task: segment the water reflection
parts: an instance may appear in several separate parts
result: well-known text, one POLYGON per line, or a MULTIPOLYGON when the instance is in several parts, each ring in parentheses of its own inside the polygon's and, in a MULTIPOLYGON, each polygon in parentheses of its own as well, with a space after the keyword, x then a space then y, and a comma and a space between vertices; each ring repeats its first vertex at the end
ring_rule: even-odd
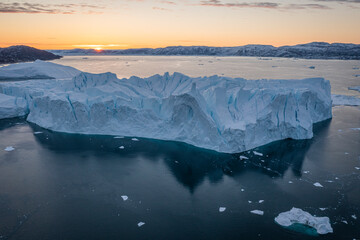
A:
MULTIPOLYGON (((222 180, 225 175, 233 177, 238 176, 248 171, 254 171, 272 177, 282 177, 290 167, 296 177, 301 177, 303 163, 305 156, 311 145, 316 140, 316 136, 326 132, 330 124, 329 120, 316 125, 314 129, 315 137, 309 140, 290 140, 290 139, 279 141, 257 148, 256 151, 262 153, 263 156, 255 155, 253 151, 249 151, 238 154, 225 154, 199 148, 184 143, 146 139, 138 139, 141 141, 134 141, 130 138, 114 138, 114 136, 70 134, 53 132, 39 127, 33 124, 29 124, 34 132, 36 141, 46 148, 59 154, 68 154, 74 152, 82 152, 84 157, 88 154, 95 154, 103 153, 115 155, 115 161, 128 164, 135 164, 136 161, 128 161, 131 159, 141 158, 151 162, 158 162, 161 158, 174 178, 192 193, 206 179, 212 183, 216 183, 222 180), (244 161, 239 159, 240 155, 249 158, 244 161), (121 146, 125 148, 118 148, 121 146)), ((103 161, 109 161, 105 157, 103 161)))

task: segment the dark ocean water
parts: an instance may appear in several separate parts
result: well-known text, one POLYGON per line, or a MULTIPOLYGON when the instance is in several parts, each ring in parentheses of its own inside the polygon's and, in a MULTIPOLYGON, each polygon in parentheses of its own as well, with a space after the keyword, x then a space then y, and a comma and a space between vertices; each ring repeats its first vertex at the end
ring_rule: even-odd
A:
POLYGON ((243 153, 250 160, 240 161, 239 154, 229 155, 197 148, 181 143, 141 139, 134 141, 129 138, 116 138, 109 136, 77 135, 51 132, 28 123, 23 119, 0 120, 0 239, 190 239, 350 239, 360 239, 360 169, 360 140, 360 130, 352 128, 360 128, 360 109, 353 107, 334 107, 334 119, 315 125, 315 137, 310 140, 284 140, 255 149, 264 157, 254 155, 252 151, 243 153), (316 216, 326 216, 330 218, 334 233, 319 237, 310 236, 282 228, 273 221, 280 212, 287 211, 296 206, 316 216), (255 209, 264 211, 263 217, 249 212, 255 209), (9 145, 16 149, 10 152, 3 151, 9 145), (319 182, 324 188, 314 187, 314 182, 319 182), (226 207, 226 211, 219 213, 219 207, 226 207), (128 200, 124 201, 121 195, 128 195, 128 200), (141 227, 136 226, 140 222, 146 223, 141 227))

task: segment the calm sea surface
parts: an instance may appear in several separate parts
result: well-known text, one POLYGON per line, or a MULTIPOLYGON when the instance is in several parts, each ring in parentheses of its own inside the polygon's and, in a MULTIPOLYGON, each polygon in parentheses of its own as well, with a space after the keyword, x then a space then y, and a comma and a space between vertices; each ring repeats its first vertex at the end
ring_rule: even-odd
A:
MULTIPOLYGON (((263 157, 255 155, 252 151, 241 153, 250 160, 240 161, 238 155, 221 154, 180 143, 139 138, 139 141, 111 136, 101 136, 55 133, 31 124, 20 118, 0 121, 0 239, 197 239, 320 239, 315 237, 291 231, 276 224, 273 219, 281 212, 297 207, 317 216, 328 216, 335 233, 320 237, 323 239, 360 239, 360 108, 339 106, 333 108, 333 119, 316 125, 313 139, 300 141, 286 140, 273 143, 256 149, 263 157), (252 214, 252 210, 265 211, 263 216, 252 214), (9 152, 3 150, 9 145, 16 149, 9 152), (219 212, 219 207, 226 207, 225 212, 219 212), (319 183, 324 187, 314 187, 315 182, 319 183), (138 227, 138 222, 144 222, 144 226, 138 227), (124 195, 128 196, 127 201, 122 200, 124 195)), ((255 58, 177 57, 113 57, 66 57, 55 62, 76 67, 82 70, 96 73, 108 71, 115 72, 120 78, 135 75, 144 77, 158 73, 178 71, 191 76, 202 76, 215 74, 252 79, 265 78, 290 78, 325 77, 331 81, 333 93, 359 95, 354 91, 347 90, 347 86, 360 85, 360 80, 353 75, 359 74, 359 61, 338 61, 282 59, 262 60, 255 58)))

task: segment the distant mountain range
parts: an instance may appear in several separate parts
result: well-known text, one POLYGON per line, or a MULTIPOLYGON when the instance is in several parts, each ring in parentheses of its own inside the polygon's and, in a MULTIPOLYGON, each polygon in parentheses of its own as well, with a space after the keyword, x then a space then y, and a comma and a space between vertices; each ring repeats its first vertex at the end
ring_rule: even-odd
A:
POLYGON ((184 56, 243 56, 266 57, 302 58, 309 59, 333 59, 360 60, 360 44, 353 44, 335 43, 331 44, 324 42, 313 42, 311 43, 303 44, 292 46, 286 46, 276 47, 269 45, 249 45, 234 47, 219 47, 197 46, 173 46, 162 48, 143 48, 119 50, 103 50, 99 51, 91 49, 54 50, 49 50, 49 52, 63 56, 74 55, 141 55, 184 56))
POLYGON ((0 48, 0 64, 4 64, 22 62, 34 61, 38 59, 41 60, 51 60, 58 59, 62 57, 54 54, 47 51, 37 49, 32 47, 20 45, 16 46, 13 46, 5 48, 0 48))

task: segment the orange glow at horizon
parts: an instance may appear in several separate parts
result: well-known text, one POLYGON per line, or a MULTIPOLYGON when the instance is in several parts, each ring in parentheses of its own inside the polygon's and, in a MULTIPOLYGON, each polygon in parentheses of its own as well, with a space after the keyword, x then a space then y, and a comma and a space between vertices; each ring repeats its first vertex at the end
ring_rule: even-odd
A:
MULTIPOLYGON (((360 44, 360 26, 360 17, 359 10, 346 3, 340 4, 333 1, 326 1, 328 9, 300 9, 307 4, 300 5, 293 9, 286 9, 285 6, 297 5, 289 0, 278 0, 285 8, 277 9, 217 7, 204 6, 200 4, 207 1, 193 1, 199 4, 188 4, 187 1, 173 0, 171 4, 166 4, 166 1, 115 1, 102 0, 97 10, 98 14, 87 13, 82 9, 74 9, 75 14, 15 13, 0 13, 1 30, 0 47, 7 47, 13 45, 26 45, 45 50, 56 49, 70 49, 79 48, 100 50, 111 49, 148 48, 156 48, 170 46, 207 46, 222 47, 240 46, 250 44, 260 44, 277 46, 302 44, 316 41, 350 43, 360 44)), ((44 0, 32 0, 53 8, 66 1, 80 4, 81 0, 53 0, 50 5, 44 0)), ((304 0, 310 7, 313 0, 304 0)), ((360 3, 352 3, 352 4, 360 7, 360 3)))

